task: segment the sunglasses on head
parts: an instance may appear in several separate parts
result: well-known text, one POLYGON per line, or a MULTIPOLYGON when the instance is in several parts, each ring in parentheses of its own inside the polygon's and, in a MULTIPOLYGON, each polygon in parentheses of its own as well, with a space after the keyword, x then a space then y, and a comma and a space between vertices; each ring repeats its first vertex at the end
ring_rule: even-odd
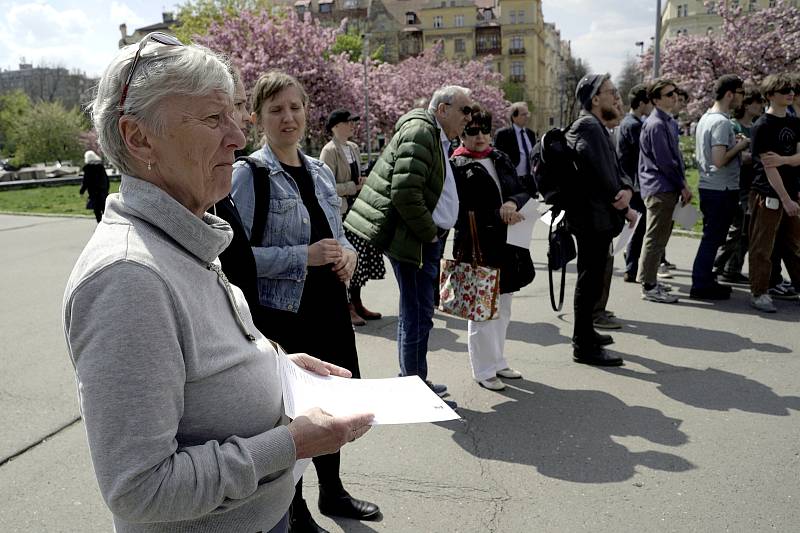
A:
POLYGON ((140 59, 141 54, 147 43, 151 40, 159 44, 167 46, 181 46, 184 44, 173 36, 160 32, 152 32, 141 39, 139 46, 130 66, 122 91, 120 100, 118 105, 120 116, 125 115, 124 106, 132 79, 136 68, 140 59))
POLYGON ((791 93, 793 93, 797 94, 797 88, 793 87, 786 87, 776 90, 776 93, 783 95, 787 95, 791 93))
MULTIPOLYGON (((471 116, 472 112, 472 108, 469 106, 465 106, 457 109, 466 116, 471 116)), ((451 103, 445 103, 445 105, 450 106, 454 105, 451 103)))
POLYGON ((467 136, 475 136, 481 133, 488 135, 491 133, 491 126, 485 125, 480 126, 472 126, 465 128, 464 133, 467 136))

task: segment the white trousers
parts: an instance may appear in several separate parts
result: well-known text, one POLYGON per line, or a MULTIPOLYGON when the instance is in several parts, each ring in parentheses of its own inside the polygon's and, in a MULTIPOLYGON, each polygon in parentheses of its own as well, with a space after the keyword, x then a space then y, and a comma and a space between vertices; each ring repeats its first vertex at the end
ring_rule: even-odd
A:
POLYGON ((512 293, 498 295, 498 315, 495 319, 479 322, 468 320, 468 349, 473 377, 477 381, 482 381, 496 376, 497 371, 509 367, 504 355, 504 345, 507 331, 511 316, 512 293))

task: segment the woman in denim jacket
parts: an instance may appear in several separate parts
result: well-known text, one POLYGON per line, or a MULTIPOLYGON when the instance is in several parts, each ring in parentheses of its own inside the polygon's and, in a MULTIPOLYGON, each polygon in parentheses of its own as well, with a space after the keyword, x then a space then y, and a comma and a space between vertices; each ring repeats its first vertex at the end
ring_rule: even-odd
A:
MULTIPOLYGON (((322 355, 329 361, 349 369, 356 379, 360 376, 354 335, 348 308, 347 287, 356 265, 357 253, 344 236, 334 176, 325 164, 302 153, 297 144, 304 137, 308 96, 296 79, 282 72, 270 71, 258 80, 253 91, 253 113, 250 120, 264 133, 265 145, 250 156, 265 164, 269 171, 269 210, 261 246, 253 247, 260 307, 253 310, 255 324, 265 336, 281 344, 288 353, 299 352, 322 355)), ((339 475, 339 452, 314 458, 320 485, 319 508, 325 514, 367 520, 379 519, 380 511, 375 504, 353 498, 344 490, 339 475)), ((252 170, 247 164, 238 163, 234 168, 231 193, 248 237, 253 226, 255 202, 252 170)), ((297 485, 293 503, 290 531, 324 531, 313 519, 302 496, 302 479, 297 485)))

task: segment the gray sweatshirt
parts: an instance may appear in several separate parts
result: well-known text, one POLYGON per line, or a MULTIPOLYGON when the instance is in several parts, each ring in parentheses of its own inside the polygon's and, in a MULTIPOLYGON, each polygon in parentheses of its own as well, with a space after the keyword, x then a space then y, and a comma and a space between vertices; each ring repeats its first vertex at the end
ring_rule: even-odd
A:
POLYGON ((287 511, 293 495, 292 469, 296 450, 283 413, 281 387, 275 350, 254 326, 242 292, 219 276, 217 255, 231 242, 232 230, 222 219, 211 215, 198 218, 162 190, 145 181, 123 175, 120 193, 109 197, 105 215, 75 265, 66 288, 63 310, 65 335, 76 374, 79 397, 95 473, 118 532, 196 532, 269 531, 287 511))

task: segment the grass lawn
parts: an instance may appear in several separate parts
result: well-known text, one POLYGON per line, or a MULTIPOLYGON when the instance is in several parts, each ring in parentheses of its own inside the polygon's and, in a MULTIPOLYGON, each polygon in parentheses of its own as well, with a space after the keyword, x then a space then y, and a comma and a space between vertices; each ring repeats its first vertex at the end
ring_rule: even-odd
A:
MULTIPOLYGON (((27 189, 6 190, 0 191, 0 211, 26 213, 63 214, 77 214, 93 216, 93 211, 86 209, 87 194, 80 196, 78 192, 80 188, 79 184, 73 185, 64 185, 52 187, 39 187, 27 189)), ((110 185, 111 193, 117 192, 119 188, 119 181, 112 181, 110 185)))

